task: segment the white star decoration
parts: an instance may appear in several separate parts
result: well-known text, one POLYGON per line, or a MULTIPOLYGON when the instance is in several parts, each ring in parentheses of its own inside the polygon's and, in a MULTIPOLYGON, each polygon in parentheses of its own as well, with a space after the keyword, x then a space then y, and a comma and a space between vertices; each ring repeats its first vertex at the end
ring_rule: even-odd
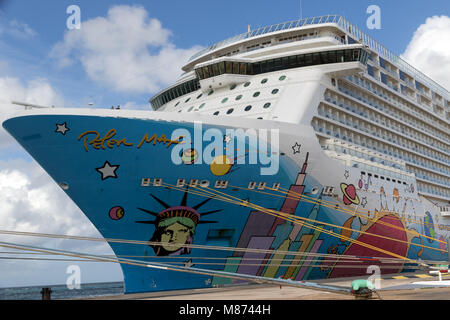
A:
POLYGON ((121 165, 112 165, 107 161, 104 162, 106 163, 102 166, 104 167, 96 168, 95 170, 102 174, 102 180, 104 180, 111 177, 113 178, 117 178, 116 171, 119 167, 121 165))
POLYGON ((361 204, 364 209, 367 204, 367 198, 365 197, 363 197, 361 203, 361 204))
POLYGON ((70 130, 70 128, 68 128, 66 122, 62 123, 64 124, 56 124, 57 128, 55 131, 56 132, 58 132, 62 134, 63 135, 65 135, 66 132, 70 130))
POLYGON ((347 180, 349 176, 349 171, 347 170, 345 170, 344 176, 347 180))
POLYGON ((227 144, 232 140, 230 136, 226 135, 224 135, 224 142, 228 143, 227 144))
POLYGON ((292 147, 294 154, 299 153, 300 153, 300 149, 301 145, 300 145, 296 142, 294 146, 292 146, 292 147))
POLYGON ((185 267, 189 268, 193 266, 192 259, 189 259, 189 260, 182 262, 184 263, 184 267, 185 267))

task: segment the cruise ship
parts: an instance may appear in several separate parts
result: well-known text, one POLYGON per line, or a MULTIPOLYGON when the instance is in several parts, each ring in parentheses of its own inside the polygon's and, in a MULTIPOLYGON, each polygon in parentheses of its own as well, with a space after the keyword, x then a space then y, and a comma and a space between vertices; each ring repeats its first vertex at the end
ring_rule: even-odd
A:
POLYGON ((194 55, 182 68, 183 73, 177 81, 151 98, 149 110, 117 110, 93 108, 35 108, 31 105, 5 121, 2 125, 46 171, 83 212, 108 242, 121 263, 127 293, 221 286, 268 279, 298 281, 355 276, 368 277, 377 269, 383 274, 403 272, 447 261, 450 229, 450 94, 447 90, 406 62, 341 16, 329 15, 281 23, 256 29, 213 44, 194 55))

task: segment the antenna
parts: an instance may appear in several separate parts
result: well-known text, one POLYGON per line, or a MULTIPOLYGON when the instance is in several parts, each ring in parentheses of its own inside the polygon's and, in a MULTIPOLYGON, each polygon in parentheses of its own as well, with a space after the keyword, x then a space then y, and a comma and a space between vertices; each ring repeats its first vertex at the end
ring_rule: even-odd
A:
POLYGON ((300 8, 300 21, 302 18, 302 0, 299 0, 300 8))

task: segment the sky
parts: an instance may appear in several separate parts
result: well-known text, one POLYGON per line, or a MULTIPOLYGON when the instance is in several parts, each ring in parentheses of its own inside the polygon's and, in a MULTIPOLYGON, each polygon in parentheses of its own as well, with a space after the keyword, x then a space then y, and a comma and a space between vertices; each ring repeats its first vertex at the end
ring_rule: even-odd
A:
MULTIPOLYGON (((260 0, 194 1, 172 0, 121 1, 105 0, 100 1, 50 0, 33 1, 17 0, 0 0, 0 123, 20 107, 10 104, 12 100, 59 107, 87 107, 91 102, 95 108, 108 108, 119 105, 126 109, 149 109, 149 98, 175 81, 181 74, 181 66, 195 53, 207 46, 246 31, 249 24, 252 29, 268 25, 310 17, 332 14, 342 15, 388 48, 449 89, 450 83, 450 2, 446 0, 425 1, 421 0, 321 0, 288 0, 276 1, 260 0), (379 29, 369 29, 367 7, 377 5, 380 9, 381 24, 379 29), (77 5, 80 10, 80 29, 70 29, 73 11, 66 12, 71 5, 77 5)), ((0 230, 7 230, 98 237, 99 233, 77 207, 51 179, 1 127, 0 129, 0 230)), ((75 264, 80 267, 82 283, 124 280, 118 264, 91 262, 59 262, 3 259, 7 250, 0 247, 0 261, 3 270, 0 274, 0 287, 65 284, 69 276, 68 267, 75 264)), ((0 240, 57 249, 108 255, 113 253, 108 244, 0 234, 0 240)))

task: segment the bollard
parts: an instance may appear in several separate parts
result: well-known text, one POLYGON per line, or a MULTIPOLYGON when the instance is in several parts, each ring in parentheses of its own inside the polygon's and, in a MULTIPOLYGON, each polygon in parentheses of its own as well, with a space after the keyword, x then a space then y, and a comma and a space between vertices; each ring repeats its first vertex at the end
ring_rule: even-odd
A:
POLYGON ((42 300, 51 300, 51 295, 52 291, 51 289, 46 287, 47 288, 42 288, 41 292, 40 292, 42 296, 42 300))

